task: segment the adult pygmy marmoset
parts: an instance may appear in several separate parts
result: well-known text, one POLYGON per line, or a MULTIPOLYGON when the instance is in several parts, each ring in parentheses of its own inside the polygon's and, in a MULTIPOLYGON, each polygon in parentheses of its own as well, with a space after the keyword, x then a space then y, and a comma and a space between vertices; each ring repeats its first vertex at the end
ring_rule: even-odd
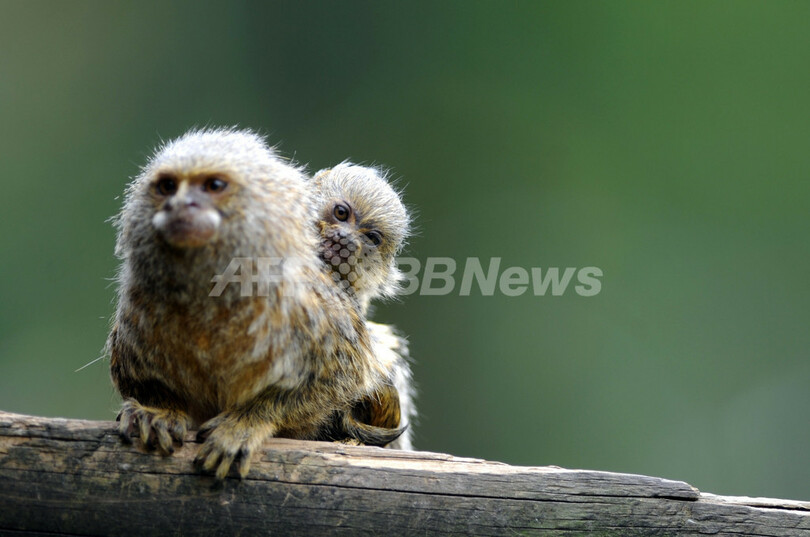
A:
POLYGON ((117 309, 107 345, 113 382, 124 399, 119 432, 128 439, 138 432, 139 442, 170 454, 188 427, 200 426, 198 437, 206 439, 194 463, 222 479, 236 460, 241 477, 247 473, 251 455, 265 437, 316 438, 335 411, 345 411, 363 394, 373 393, 389 375, 375 359, 359 304, 334 284, 318 258, 315 211, 311 193, 300 170, 280 160, 261 138, 247 130, 196 130, 161 146, 128 187, 118 222, 116 253, 120 260, 117 309), (251 290, 230 282, 218 296, 210 296, 213 276, 225 274, 231 262, 263 259, 281 260, 270 275, 257 270, 250 278, 251 290))

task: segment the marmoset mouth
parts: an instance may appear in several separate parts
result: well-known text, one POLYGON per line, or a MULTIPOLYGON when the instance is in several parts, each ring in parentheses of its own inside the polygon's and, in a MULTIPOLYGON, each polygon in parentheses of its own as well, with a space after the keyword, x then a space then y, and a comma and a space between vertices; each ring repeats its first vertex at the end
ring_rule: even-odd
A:
POLYGON ((218 228, 219 220, 216 214, 209 210, 203 210, 196 208, 187 208, 170 215, 164 212, 164 218, 157 218, 161 213, 156 214, 155 225, 167 242, 176 247, 199 247, 210 241, 214 236, 218 228))

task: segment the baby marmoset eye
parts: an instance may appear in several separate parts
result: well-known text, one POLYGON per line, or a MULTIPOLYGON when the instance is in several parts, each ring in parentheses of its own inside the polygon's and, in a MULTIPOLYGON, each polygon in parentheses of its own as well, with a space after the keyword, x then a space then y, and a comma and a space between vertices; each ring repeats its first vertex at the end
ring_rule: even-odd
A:
POLYGON ((351 209, 346 205, 340 203, 335 205, 333 212, 334 217, 339 221, 343 222, 347 221, 351 213, 351 209))
POLYGON ((374 230, 370 230, 365 233, 365 235, 374 246, 379 246, 382 242, 383 238, 381 232, 374 230))

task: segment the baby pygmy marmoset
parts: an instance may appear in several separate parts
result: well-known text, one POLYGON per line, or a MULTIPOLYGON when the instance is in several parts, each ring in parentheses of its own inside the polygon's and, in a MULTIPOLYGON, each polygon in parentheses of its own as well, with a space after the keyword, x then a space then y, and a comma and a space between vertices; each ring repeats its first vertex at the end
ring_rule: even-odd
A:
POLYGON ((116 253, 120 260, 117 309, 108 343, 112 380, 124 399, 119 431, 126 439, 138 432, 141 444, 169 453, 181 443, 187 427, 200 426, 198 437, 206 439, 194 462, 222 479, 236 460, 241 477, 247 474, 251 454, 267 436, 315 438, 334 413, 376 389, 388 374, 374 358, 359 304, 333 284, 319 259, 316 214, 311 194, 302 172, 278 158, 262 139, 251 132, 225 129, 193 131, 160 147, 128 188, 118 222, 116 253), (212 282, 235 262, 241 262, 241 282, 227 283, 218 295, 212 282), (272 259, 272 270, 250 272, 244 263, 272 259))
MULTIPOLYGON (((337 284, 359 302, 365 315, 371 301, 376 298, 394 296, 399 289, 402 276, 396 265, 396 257, 409 233, 410 218, 398 192, 389 184, 382 170, 345 163, 316 173, 312 181, 316 195, 322 244, 321 251, 323 259, 337 284)), ((345 435, 367 442, 372 435, 362 436, 362 423, 384 428, 402 428, 405 432, 387 447, 412 450, 412 430, 409 426, 415 417, 414 392, 408 360, 407 342, 390 326, 368 321, 367 326, 371 336, 373 352, 387 374, 386 383, 373 394, 355 404, 351 413, 343 417, 344 430, 330 431, 335 436, 345 435)))
POLYGON ((324 260, 332 266, 332 275, 347 292, 356 296, 365 313, 370 303, 373 298, 394 296, 398 290, 402 276, 397 267, 395 257, 403 245, 409 233, 410 217, 398 194, 389 184, 381 170, 345 162, 337 166, 317 172, 312 179, 320 221, 319 225, 322 238, 322 253, 324 260))

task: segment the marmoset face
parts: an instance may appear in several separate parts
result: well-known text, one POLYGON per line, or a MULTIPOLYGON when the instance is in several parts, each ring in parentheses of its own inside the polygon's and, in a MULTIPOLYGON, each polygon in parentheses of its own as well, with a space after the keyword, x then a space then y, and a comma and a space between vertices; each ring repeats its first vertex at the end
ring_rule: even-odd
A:
POLYGON ((168 243, 179 248, 193 248, 202 246, 214 238, 222 222, 222 213, 221 208, 233 194, 236 187, 226 173, 204 173, 190 174, 163 171, 157 174, 148 186, 157 209, 152 219, 153 226, 168 243))

